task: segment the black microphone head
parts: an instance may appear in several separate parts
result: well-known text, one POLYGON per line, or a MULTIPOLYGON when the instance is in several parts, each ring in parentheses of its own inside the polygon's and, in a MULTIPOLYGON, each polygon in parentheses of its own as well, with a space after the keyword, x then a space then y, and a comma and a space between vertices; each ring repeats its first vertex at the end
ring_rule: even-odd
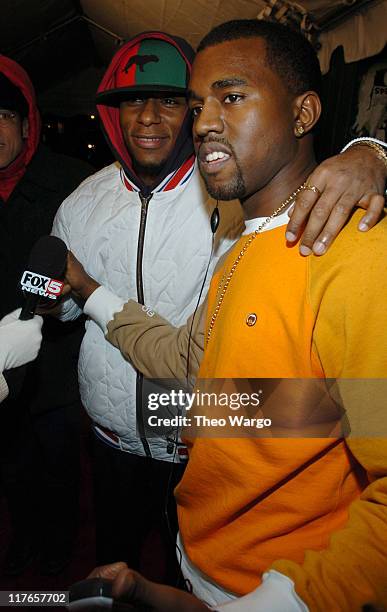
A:
POLYGON ((219 224, 220 219, 220 215, 219 211, 218 206, 216 206, 212 213, 210 222, 211 226, 211 230, 213 234, 215 234, 219 224))
POLYGON ((42 236, 34 245, 30 253, 27 268, 23 274, 21 284, 25 298, 25 302, 21 311, 19 318, 22 320, 27 320, 33 317, 38 304, 50 303, 52 299, 56 299, 60 296, 63 285, 60 279, 64 277, 66 267, 68 250, 66 244, 59 238, 52 236, 42 236))
POLYGON ((66 267, 68 249, 65 243, 60 239, 54 236, 43 236, 35 243, 30 253, 27 268, 29 271, 52 278, 63 278, 66 267))

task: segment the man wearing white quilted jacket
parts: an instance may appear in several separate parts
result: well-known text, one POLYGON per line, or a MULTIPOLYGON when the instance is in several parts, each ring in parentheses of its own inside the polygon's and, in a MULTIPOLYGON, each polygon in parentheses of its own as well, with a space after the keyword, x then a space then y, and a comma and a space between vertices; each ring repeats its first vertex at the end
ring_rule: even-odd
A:
MULTIPOLYGON (((194 310, 211 252, 212 236, 209 220, 214 205, 198 176, 191 138, 191 123, 185 100, 185 91, 194 52, 184 41, 158 33, 146 33, 135 38, 120 49, 113 59, 98 90, 97 105, 106 137, 118 162, 103 169, 81 185, 63 204, 54 222, 53 233, 62 238, 94 277, 122 297, 157 304, 160 311, 178 326, 194 310)), ((141 545, 150 526, 159 523, 167 555, 167 581, 174 583, 175 549, 164 521, 164 505, 168 496, 170 529, 175 537, 177 527, 172 490, 183 474, 187 450, 165 438, 146 439, 141 434, 142 425, 141 414, 142 376, 109 344, 93 321, 89 321, 79 363, 79 377, 82 401, 93 422, 95 445, 95 491, 97 535, 97 563, 126 559, 132 567, 139 568, 141 545)), ((237 202, 224 213, 214 249, 215 253, 208 278, 217 259, 239 233, 243 223, 237 202)), ((61 318, 67 320, 77 317, 81 312, 76 303, 69 299, 64 306, 61 318)))
MULTIPOLYGON (((147 32, 132 39, 115 54, 98 90, 97 105, 105 135, 117 161, 89 178, 63 203, 54 221, 53 234, 63 239, 91 276, 125 301, 130 298, 153 306, 174 325, 181 325, 194 310, 203 282, 205 294, 215 263, 240 233, 243 225, 239 203, 219 205, 221 221, 212 247, 211 214, 216 204, 207 194, 196 167, 191 138, 191 122, 184 99, 194 53, 186 41, 158 32, 147 32), (211 257, 211 263, 205 282, 205 272, 211 257)), ((141 411, 143 378, 105 338, 100 328, 89 319, 80 355, 79 376, 82 401, 93 422, 95 445, 94 475, 97 531, 97 564, 103 564, 124 559, 133 569, 139 569, 141 545, 149 529, 159 522, 165 547, 167 575, 159 577, 170 584, 175 582, 174 538, 177 527, 172 491, 184 471, 185 448, 169 438, 145 439, 141 411), (168 504, 169 526, 165 520, 165 509, 168 504)), ((369 228, 376 222, 381 206, 370 194, 380 191, 381 178, 375 174, 374 151, 359 152, 355 148, 322 164, 313 174, 312 184, 320 184, 322 195, 309 190, 297 204, 288 227, 288 239, 296 240, 303 219, 317 199, 320 205, 319 213, 311 216, 302 240, 305 254, 320 243, 326 248, 347 218, 332 207, 339 201, 347 212, 360 200, 367 212, 363 220, 369 228)), ((83 311, 71 297, 62 303, 60 316, 64 321, 76 318, 83 311)))

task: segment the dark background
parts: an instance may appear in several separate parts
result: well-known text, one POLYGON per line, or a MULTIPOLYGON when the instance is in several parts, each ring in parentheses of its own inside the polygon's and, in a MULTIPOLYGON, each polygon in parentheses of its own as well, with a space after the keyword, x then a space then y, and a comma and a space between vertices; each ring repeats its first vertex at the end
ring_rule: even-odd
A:
MULTIPOLYGON (((1 0, 0 15, 0 52, 16 60, 27 70, 36 89, 43 120, 43 139, 53 150, 85 159, 98 169, 113 160, 100 132, 94 102, 96 90, 110 59, 124 39, 147 29, 166 29, 169 33, 185 36, 194 47, 206 31, 215 24, 233 18, 254 18, 266 4, 266 0, 235 0, 224 2, 157 0, 149 0, 145 3, 133 0, 118 3, 114 0, 1 0), (207 10, 202 14, 195 13, 193 6, 207 10)), ((371 64, 377 61, 387 60, 387 48, 377 56, 345 65, 342 48, 337 48, 332 56, 330 72, 324 76, 324 112, 317 135, 317 152, 320 159, 338 152, 353 135, 352 126, 356 115, 359 81, 371 64)), ((302 0, 300 4, 308 10, 316 43, 318 33, 335 26, 359 8, 364 11, 381 0, 302 0)), ((284 4, 284 0, 277 0, 278 6, 284 4)))

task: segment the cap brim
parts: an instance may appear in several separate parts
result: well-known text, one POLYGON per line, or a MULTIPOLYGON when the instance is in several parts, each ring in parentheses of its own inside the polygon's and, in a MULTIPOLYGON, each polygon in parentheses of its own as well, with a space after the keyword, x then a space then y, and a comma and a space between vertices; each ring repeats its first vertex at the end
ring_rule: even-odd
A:
POLYGON ((185 97, 187 90, 184 88, 167 85, 153 85, 151 86, 146 84, 144 85, 137 85, 129 87, 113 89, 103 92, 97 94, 96 99, 96 104, 102 104, 115 107, 121 105, 119 104, 137 93, 145 93, 150 94, 154 93, 159 94, 173 94, 185 97))

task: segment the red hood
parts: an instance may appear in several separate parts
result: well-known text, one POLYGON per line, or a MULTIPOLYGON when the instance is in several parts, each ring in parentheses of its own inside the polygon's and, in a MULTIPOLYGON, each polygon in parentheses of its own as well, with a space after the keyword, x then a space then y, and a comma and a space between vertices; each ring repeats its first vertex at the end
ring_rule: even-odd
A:
POLYGON ((17 183, 23 175, 34 154, 39 144, 41 124, 40 115, 37 108, 34 88, 27 74, 21 66, 11 59, 3 55, 0 55, 0 72, 5 76, 20 90, 27 102, 29 110, 28 114, 29 130, 24 149, 16 159, 6 168, 0 171, 0 196, 5 200, 7 199, 17 183))
POLYGON ((41 124, 40 115, 37 107, 36 100, 35 91, 28 75, 21 66, 11 59, 3 55, 0 55, 0 72, 4 74, 21 92, 28 103, 29 111, 28 117, 29 127, 29 133, 25 149, 25 166, 29 163, 36 150, 39 143, 41 124))
MULTIPOLYGON (((128 178, 136 184, 143 194, 147 195, 150 191, 134 173, 131 158, 125 145, 119 122, 119 108, 102 104, 96 104, 100 116, 105 136, 114 156, 121 164, 128 178)), ((156 32, 145 32, 132 39, 121 48, 114 56, 98 88, 97 95, 115 88, 115 75, 121 64, 122 57, 126 55, 129 49, 139 44, 141 40, 149 38, 161 39, 168 42, 176 47, 187 64, 189 74, 191 71, 191 67, 194 56, 194 52, 188 43, 182 39, 168 35, 164 33, 155 31, 156 32)), ((179 168, 189 158, 193 155, 193 149, 191 129, 191 119, 189 113, 187 112, 174 149, 158 178, 158 185, 168 175, 179 168)))

